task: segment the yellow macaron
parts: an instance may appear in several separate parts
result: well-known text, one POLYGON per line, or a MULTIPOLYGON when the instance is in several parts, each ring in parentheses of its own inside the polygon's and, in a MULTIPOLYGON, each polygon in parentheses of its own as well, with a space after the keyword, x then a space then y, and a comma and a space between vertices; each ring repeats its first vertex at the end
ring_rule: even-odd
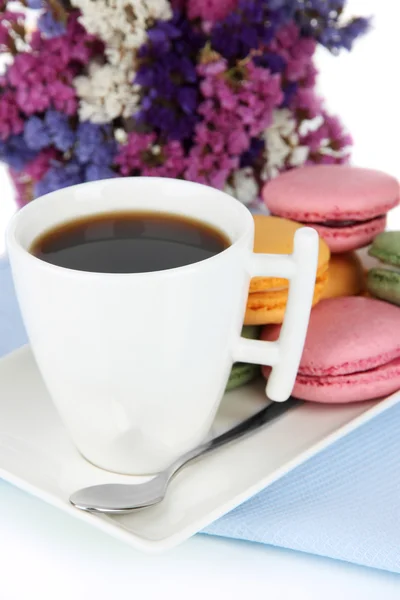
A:
POLYGON ((353 296, 361 294, 364 290, 364 271, 360 260, 354 252, 348 252, 340 254, 333 254, 330 260, 328 272, 328 280, 321 297, 325 299, 336 297, 353 296))
MULTIPOLYGON (((256 277, 251 280, 245 318, 245 325, 260 325, 274 323, 282 323, 287 303, 289 283, 287 279, 272 277, 256 277)), ((258 253, 279 254, 291 254, 293 250, 294 233, 304 225, 282 218, 264 215, 254 215, 255 231, 254 252, 258 253)), ((313 305, 321 299, 323 290, 328 278, 328 268, 330 256, 330 252, 326 243, 320 238, 317 274, 314 294, 313 305)))

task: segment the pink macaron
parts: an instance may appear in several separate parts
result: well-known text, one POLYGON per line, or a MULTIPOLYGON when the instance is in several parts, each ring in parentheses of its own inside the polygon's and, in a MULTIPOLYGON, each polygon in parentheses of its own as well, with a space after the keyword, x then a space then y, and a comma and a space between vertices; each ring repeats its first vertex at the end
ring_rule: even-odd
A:
POLYGON ((380 171, 343 165, 314 165, 288 171, 267 183, 263 190, 263 199, 271 214, 300 222, 314 227, 327 243, 333 253, 343 252, 360 248, 370 243, 376 235, 385 229, 387 212, 399 203, 400 195, 399 182, 393 177, 380 171))
MULTIPOLYGON (((361 297, 341 297, 322 301, 312 311, 305 345, 293 393, 296 398, 323 403, 348 403, 384 397, 400 389, 400 308, 376 299, 361 297)), ((272 341, 278 338, 281 326, 266 326, 262 333, 262 339, 272 341)), ((263 374, 268 377, 270 369, 264 367, 263 374)))

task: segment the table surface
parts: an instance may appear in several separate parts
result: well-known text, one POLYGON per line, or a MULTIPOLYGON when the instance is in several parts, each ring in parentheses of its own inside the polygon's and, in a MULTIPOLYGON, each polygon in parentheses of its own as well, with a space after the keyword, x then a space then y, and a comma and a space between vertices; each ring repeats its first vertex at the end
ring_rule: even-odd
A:
MULTIPOLYGON (((277 548, 199 535, 166 554, 154 556, 144 555, 4 482, 0 482, 0 598, 6 600, 68 600, 119 598, 125 592, 131 597, 139 593, 146 599, 173 593, 176 600, 187 599, 226 597, 232 600, 258 594, 275 600, 293 598, 300 600, 351 598, 398 600, 400 593, 400 576, 277 548)), ((322 94, 329 99, 328 107, 343 117, 355 139, 353 162, 358 165, 382 169, 400 177, 400 163, 398 141, 400 134, 399 99, 397 78, 392 70, 390 56, 399 56, 397 25, 400 19, 400 6, 392 0, 350 0, 348 10, 353 13, 373 15, 375 30, 366 38, 358 43, 353 52, 335 58, 322 51, 317 58, 321 69, 320 86, 322 94)), ((4 170, 0 165, 0 255, 4 249, 3 230, 14 209, 11 186, 4 170)), ((388 221, 391 227, 400 228, 400 212, 395 210, 388 221)))

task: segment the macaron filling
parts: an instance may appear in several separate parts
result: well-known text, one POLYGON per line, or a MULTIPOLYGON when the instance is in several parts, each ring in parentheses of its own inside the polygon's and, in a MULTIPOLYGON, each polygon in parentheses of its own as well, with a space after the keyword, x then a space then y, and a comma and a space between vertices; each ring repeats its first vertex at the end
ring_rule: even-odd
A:
POLYGON ((391 273, 396 273, 400 274, 400 267, 389 264, 384 263, 380 261, 379 260, 379 265, 376 266, 371 268, 371 270, 384 271, 391 273))
POLYGON ((379 215, 379 216, 372 218, 364 220, 330 220, 315 222, 306 222, 302 221, 302 224, 307 225, 316 225, 331 228, 344 228, 357 226, 361 224, 366 224, 372 222, 385 216, 386 215, 379 215))

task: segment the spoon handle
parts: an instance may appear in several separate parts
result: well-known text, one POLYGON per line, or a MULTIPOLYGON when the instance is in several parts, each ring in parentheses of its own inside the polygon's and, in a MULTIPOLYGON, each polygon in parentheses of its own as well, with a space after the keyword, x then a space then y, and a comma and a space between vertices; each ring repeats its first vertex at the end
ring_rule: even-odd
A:
POLYGON ((168 480, 174 475, 185 465, 189 462, 213 451, 221 447, 239 439, 246 437, 253 432, 261 428, 268 423, 276 419, 290 410, 303 404, 303 401, 291 398, 283 403, 272 403, 254 415, 215 438, 195 448, 183 455, 174 463, 168 468, 168 480))

